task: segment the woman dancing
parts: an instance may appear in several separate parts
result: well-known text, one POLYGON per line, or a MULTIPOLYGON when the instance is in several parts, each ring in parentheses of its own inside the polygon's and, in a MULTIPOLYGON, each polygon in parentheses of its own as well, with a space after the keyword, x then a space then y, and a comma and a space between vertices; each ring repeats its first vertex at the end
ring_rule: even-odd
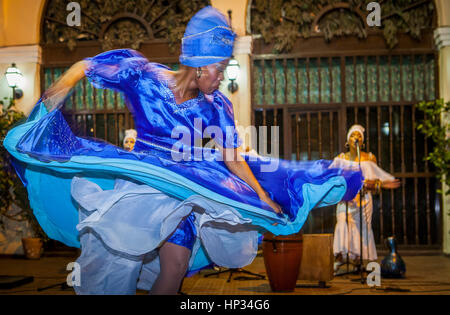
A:
POLYGON ((49 236, 70 246, 81 247, 81 255, 77 261, 81 267, 81 284, 75 287, 77 294, 134 294, 137 288, 148 290, 153 294, 176 294, 184 275, 214 264, 230 268, 240 268, 251 263, 256 255, 259 237, 268 230, 276 235, 298 233, 311 209, 353 199, 362 184, 361 172, 329 167, 332 161, 296 162, 250 156, 240 153, 240 140, 235 128, 232 103, 217 90, 232 52, 235 35, 224 16, 212 7, 206 7, 197 13, 188 24, 183 38, 180 70, 175 72, 162 65, 150 62, 136 51, 124 49, 106 52, 75 64, 47 91, 31 113, 27 122, 11 130, 5 140, 5 146, 18 161, 17 169, 28 191, 31 205, 41 225, 49 236), (73 134, 59 110, 69 92, 84 75, 98 88, 108 88, 122 92, 132 113, 138 133, 134 149, 130 152, 104 142, 84 139, 73 134), (201 145, 201 137, 209 137, 215 147, 201 145))

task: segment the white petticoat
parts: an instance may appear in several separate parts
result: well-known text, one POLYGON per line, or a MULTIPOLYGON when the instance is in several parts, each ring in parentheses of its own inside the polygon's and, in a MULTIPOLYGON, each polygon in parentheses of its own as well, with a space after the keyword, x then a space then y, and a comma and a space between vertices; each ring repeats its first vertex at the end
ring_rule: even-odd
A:
POLYGON ((197 235, 189 264, 189 270, 195 269, 198 260, 209 260, 220 266, 231 268, 241 268, 251 263, 256 256, 258 245, 258 233, 251 225, 251 220, 243 218, 234 208, 197 195, 192 196, 183 201, 171 197, 149 186, 136 183, 132 181, 117 179, 113 190, 103 190, 96 184, 86 179, 75 177, 72 182, 72 196, 79 205, 79 223, 76 228, 80 233, 80 238, 82 253, 77 261, 81 268, 81 285, 74 287, 77 294, 135 294, 137 288, 144 290, 150 290, 159 273, 159 264, 158 249, 177 227, 181 221, 193 211, 197 235))

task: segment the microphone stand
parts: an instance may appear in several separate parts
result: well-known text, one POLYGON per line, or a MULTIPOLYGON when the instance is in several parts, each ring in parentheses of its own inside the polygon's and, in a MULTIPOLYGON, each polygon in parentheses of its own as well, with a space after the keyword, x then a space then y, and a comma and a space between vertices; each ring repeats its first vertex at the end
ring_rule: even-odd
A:
POLYGON ((350 261, 349 263, 350 258, 349 256, 350 240, 350 236, 349 238, 350 232, 349 226, 348 211, 348 201, 346 201, 346 219, 347 239, 347 246, 346 261, 345 266, 346 264, 346 272, 335 273, 334 277, 342 276, 350 274, 355 274, 357 273, 355 270, 351 271, 350 272, 349 267, 350 261))
MULTIPOLYGON (((360 196, 360 259, 359 270, 361 278, 361 283, 364 284, 364 280, 363 273, 364 273, 363 268, 363 235, 362 231, 363 227, 362 204, 362 202, 364 186, 363 186, 359 192, 360 196)), ((361 170, 361 162, 360 149, 359 142, 357 139, 355 143, 356 144, 357 150, 357 154, 359 166, 359 170, 361 170)))
MULTIPOLYGON (((359 191, 360 199, 360 261, 359 265, 356 265, 360 274, 361 278, 361 283, 364 283, 363 272, 363 251, 362 228, 362 221, 363 223, 362 214, 362 206, 363 188, 359 191)), ((341 276, 349 274, 356 274, 356 271, 349 271, 349 254, 350 244, 349 246, 350 239, 348 213, 348 202, 346 202, 346 215, 347 233, 348 237, 347 238, 347 246, 346 263, 347 271, 342 273, 337 274, 334 276, 341 276)), ((357 149, 357 156, 358 160, 359 170, 361 170, 361 162, 359 142, 357 139, 355 142, 357 149)))

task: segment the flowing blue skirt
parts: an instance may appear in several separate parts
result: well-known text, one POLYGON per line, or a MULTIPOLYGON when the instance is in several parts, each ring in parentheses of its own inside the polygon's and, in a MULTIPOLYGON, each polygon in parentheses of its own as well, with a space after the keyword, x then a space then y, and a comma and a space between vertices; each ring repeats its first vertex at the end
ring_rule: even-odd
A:
POLYGON ((283 215, 278 215, 243 181, 228 170, 217 151, 204 152, 205 160, 174 162, 171 151, 156 146, 145 152, 127 152, 109 143, 81 138, 74 135, 59 110, 48 111, 40 100, 26 122, 10 130, 4 141, 5 148, 14 156, 16 169, 27 188, 31 206, 38 221, 49 237, 72 247, 82 247, 83 283, 77 293, 134 293, 138 281, 140 288, 149 290, 159 271, 157 249, 169 238, 183 220, 191 217, 196 233, 188 270, 195 271, 212 264, 233 268, 249 265, 256 255, 259 236, 268 231, 276 235, 288 235, 299 231, 313 208, 336 204, 342 200, 352 200, 362 185, 361 171, 329 167, 332 161, 299 162, 245 155, 246 160, 260 184, 283 209, 283 215), (104 266, 106 260, 112 261, 98 274, 92 266, 104 266), (123 282, 117 272, 129 278, 123 282))

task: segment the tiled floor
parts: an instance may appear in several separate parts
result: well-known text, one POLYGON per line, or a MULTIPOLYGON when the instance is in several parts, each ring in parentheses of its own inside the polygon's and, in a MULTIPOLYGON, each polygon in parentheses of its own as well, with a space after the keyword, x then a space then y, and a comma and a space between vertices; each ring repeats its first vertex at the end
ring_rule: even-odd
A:
MULTIPOLYGON (((245 279, 236 281, 235 277, 251 277, 244 274, 236 274, 231 281, 227 282, 229 274, 223 274, 219 276, 203 277, 215 270, 205 270, 195 276, 185 279, 183 283, 182 292, 188 295, 261 295, 281 294, 298 295, 361 294, 450 294, 450 258, 443 256, 404 256, 407 269, 407 275, 405 279, 381 279, 381 287, 371 288, 366 284, 361 284, 357 275, 348 275, 334 278, 331 282, 327 283, 328 288, 317 288, 315 283, 298 282, 295 291, 288 293, 278 293, 272 292, 268 280, 253 280, 245 279), (312 284, 311 288, 305 287, 312 284)), ((17 258, 0 257, 0 275, 25 275, 34 276, 34 282, 12 289, 0 290, 0 294, 51 295, 68 294, 75 294, 72 288, 61 290, 61 283, 65 282, 69 273, 66 269, 67 264, 75 260, 76 256, 72 257, 44 257, 39 260, 29 260, 17 258), (52 288, 42 291, 37 289, 52 285, 57 285, 52 288)), ((263 258, 259 255, 252 264, 244 269, 266 276, 263 258)), ((137 294, 147 294, 139 290, 137 294)))

